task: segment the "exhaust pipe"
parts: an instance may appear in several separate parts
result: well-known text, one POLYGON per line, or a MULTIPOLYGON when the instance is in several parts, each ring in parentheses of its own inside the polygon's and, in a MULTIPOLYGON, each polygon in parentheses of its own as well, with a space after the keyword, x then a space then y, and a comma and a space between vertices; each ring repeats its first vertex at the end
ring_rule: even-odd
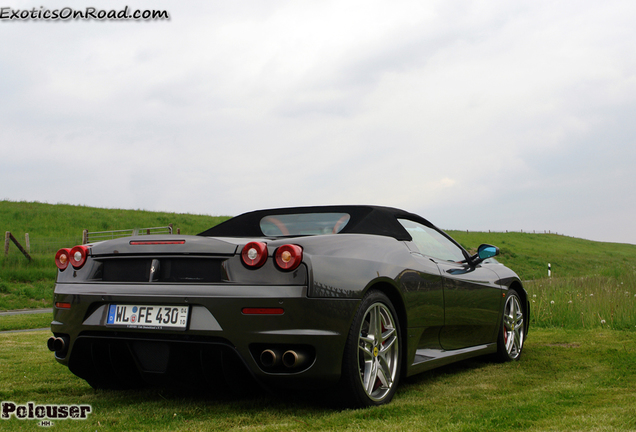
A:
POLYGON ((261 353, 260 357, 260 361, 263 366, 268 368, 277 366, 280 361, 280 357, 279 353, 271 349, 266 349, 261 353))
POLYGON ((50 351, 60 352, 64 350, 66 346, 66 340, 60 337, 50 337, 47 341, 47 346, 50 351))
POLYGON ((285 367, 290 368, 294 368, 299 367, 304 364, 307 359, 306 355, 304 353, 293 350, 288 350, 283 354, 282 358, 282 362, 285 367))

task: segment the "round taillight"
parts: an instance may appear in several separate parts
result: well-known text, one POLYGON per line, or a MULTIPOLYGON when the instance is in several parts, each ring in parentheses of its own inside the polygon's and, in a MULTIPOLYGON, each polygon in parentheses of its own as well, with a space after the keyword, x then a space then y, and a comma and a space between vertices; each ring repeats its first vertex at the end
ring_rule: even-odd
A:
POLYGON ((62 271, 65 270, 68 266, 70 258, 70 249, 66 248, 65 248, 58 250, 58 251, 55 256, 55 263, 58 268, 62 271))
POLYGON ((258 268, 262 266, 265 262, 267 258, 267 245, 262 242, 248 242, 244 247, 241 254, 242 260, 245 265, 251 268, 258 268))
POLYGON ((295 269, 301 264, 303 252, 301 247, 297 245, 287 244, 279 247, 275 252, 275 262, 278 267, 282 270, 290 271, 295 269))
POLYGON ((69 260, 71 264, 75 269, 79 269, 85 264, 88 253, 88 249, 82 245, 78 245, 80 246, 76 246, 70 250, 70 258, 69 260))

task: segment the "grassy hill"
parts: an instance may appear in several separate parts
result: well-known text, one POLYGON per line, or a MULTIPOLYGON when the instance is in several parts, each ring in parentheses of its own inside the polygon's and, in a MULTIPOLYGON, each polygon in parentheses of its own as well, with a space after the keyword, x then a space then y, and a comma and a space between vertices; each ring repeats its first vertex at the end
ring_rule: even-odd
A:
POLYGON ((18 240, 24 239, 24 233, 29 233, 32 244, 40 239, 76 239, 76 243, 81 241, 82 230, 101 231, 165 226, 172 222, 175 229, 180 228, 182 234, 196 234, 209 228, 228 218, 224 217, 135 210, 108 209, 62 204, 53 205, 35 202, 22 202, 0 201, 0 229, 2 233, 10 230, 18 240))
POLYGON ((9 257, 4 257, 4 241, 0 261, 0 310, 34 307, 49 307, 52 300, 52 291, 57 270, 54 263, 55 252, 61 247, 72 247, 81 243, 83 229, 90 232, 166 226, 172 222, 175 232, 179 228, 182 234, 197 234, 227 219, 229 217, 184 214, 135 210, 108 209, 60 204, 54 205, 35 202, 22 202, 0 201, 0 232, 3 241, 5 232, 10 231, 21 244, 25 247, 25 233, 29 233, 32 261, 28 261, 11 242, 9 246, 9 257))
MULTIPOLYGON (((60 204, 55 205, 32 202, 22 202, 0 201, 0 234, 10 230, 20 242, 24 242, 24 234, 29 233, 34 258, 45 257, 63 247, 71 247, 81 242, 82 230, 101 231, 164 226, 172 223, 175 229, 179 228, 183 234, 196 234, 225 220, 229 216, 211 216, 134 210, 108 209, 60 204)), ((585 276, 590 275, 615 276, 622 273, 625 267, 636 267, 636 245, 598 242, 552 234, 546 234, 449 231, 450 235, 467 249, 474 250, 483 242, 499 246, 501 253, 497 260, 514 269, 524 280, 547 277, 547 265, 551 262, 553 277, 585 276)), ((14 264, 24 259, 15 246, 10 245, 10 262, 14 264)))
POLYGON ((497 260, 515 270, 523 280, 543 278, 547 276, 548 263, 550 263, 553 277, 591 276, 589 275, 616 276, 623 273, 626 267, 632 269, 636 268, 636 245, 615 243, 599 242, 553 234, 535 234, 514 232, 504 233, 467 232, 463 231, 449 231, 448 233, 467 249, 476 250, 480 244, 487 243, 499 246, 501 254, 497 260))
MULTIPOLYGON (((611 325, 616 328, 636 328, 636 317, 633 311, 636 307, 636 245, 598 242, 552 234, 466 232, 461 230, 448 232, 468 250, 474 250, 482 243, 494 244, 500 248, 501 254, 497 259, 518 273, 536 304, 533 319, 544 326, 571 326, 588 327, 588 323, 611 325), (552 265, 552 278, 547 279, 547 263, 552 265)), ((33 260, 29 263, 12 243, 8 257, 0 256, 0 310, 28 307, 48 307, 51 303, 56 270, 53 258, 56 250, 62 247, 71 247, 81 242, 82 230, 98 231, 165 226, 170 223, 184 234, 196 234, 229 218, 212 216, 114 209, 104 209, 80 206, 0 201, 0 232, 11 231, 20 242, 24 239, 24 233, 29 233, 33 260)))

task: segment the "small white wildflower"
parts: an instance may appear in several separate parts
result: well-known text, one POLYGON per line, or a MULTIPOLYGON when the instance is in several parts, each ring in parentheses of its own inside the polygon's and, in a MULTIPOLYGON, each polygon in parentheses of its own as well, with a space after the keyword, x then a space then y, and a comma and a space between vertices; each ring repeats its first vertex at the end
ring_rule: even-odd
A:
POLYGON ((571 300, 570 299, 568 303, 571 304, 574 302, 571 300))
POLYGON ((533 303, 535 303, 535 300, 532 300, 533 303))
POLYGON ((594 296, 593 295, 593 294, 594 293, 590 294, 590 297, 594 296))
POLYGON ((554 304, 556 303, 553 301, 551 301, 552 306, 554 304))
POLYGON ((533 298, 536 298, 536 294, 535 295, 534 293, 533 298))
POLYGON ((605 324, 606 322, 603 318, 601 321, 601 324, 605 324))

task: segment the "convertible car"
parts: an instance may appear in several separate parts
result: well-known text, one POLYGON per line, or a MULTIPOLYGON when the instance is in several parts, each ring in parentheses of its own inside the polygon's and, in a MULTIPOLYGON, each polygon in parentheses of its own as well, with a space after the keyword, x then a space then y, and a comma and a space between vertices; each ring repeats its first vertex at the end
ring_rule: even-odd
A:
POLYGON ((239 215, 197 235, 147 235, 123 238, 58 250, 55 259, 58 270, 54 297, 55 309, 48 346, 57 360, 95 388, 127 388, 145 385, 197 385, 212 388, 221 381, 240 382, 242 370, 249 379, 269 388, 313 389, 337 386, 346 406, 363 407, 389 403, 401 378, 473 356, 490 354, 503 361, 519 360, 528 330, 529 302, 518 275, 492 258, 500 252, 495 246, 483 244, 472 255, 440 229, 421 217, 399 209, 373 206, 323 206, 260 210, 239 215))

